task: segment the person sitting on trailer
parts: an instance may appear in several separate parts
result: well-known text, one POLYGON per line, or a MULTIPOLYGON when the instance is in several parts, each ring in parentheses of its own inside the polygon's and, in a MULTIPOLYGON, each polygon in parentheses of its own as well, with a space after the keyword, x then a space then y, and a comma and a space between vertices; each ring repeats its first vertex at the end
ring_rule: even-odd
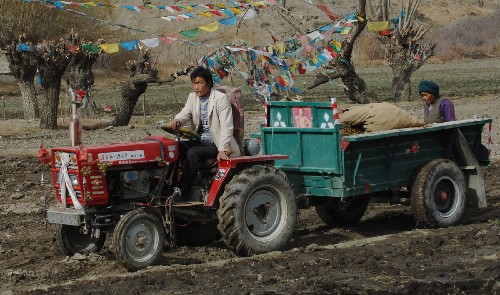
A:
POLYGON ((440 123, 452 121, 456 121, 454 107, 453 103, 449 100, 440 96, 439 91, 439 86, 435 82, 428 80, 422 80, 419 84, 418 89, 421 97, 425 103, 424 108, 424 122, 427 124, 440 123))
POLYGON ((232 108, 229 100, 225 94, 219 91, 212 89, 214 84, 211 72, 207 69, 202 67, 197 67, 190 75, 193 91, 189 95, 185 105, 182 109, 167 126, 173 129, 177 129, 184 124, 189 123, 190 130, 198 133, 201 137, 201 141, 195 140, 181 141, 179 145, 181 159, 185 159, 184 167, 179 186, 182 198, 189 199, 191 192, 191 187, 197 173, 199 163, 204 160, 213 158, 217 158, 217 161, 231 157, 238 157, 240 154, 240 149, 233 135, 233 119, 232 108))

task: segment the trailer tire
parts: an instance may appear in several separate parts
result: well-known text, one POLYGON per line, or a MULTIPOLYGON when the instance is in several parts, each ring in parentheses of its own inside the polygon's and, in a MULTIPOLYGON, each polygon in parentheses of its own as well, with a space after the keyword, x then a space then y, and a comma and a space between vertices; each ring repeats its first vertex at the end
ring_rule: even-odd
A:
POLYGON ((133 210, 121 217, 115 228, 113 236, 113 248, 117 260, 129 270, 134 271, 145 268, 155 262, 162 252, 165 239, 165 232, 162 221, 154 214, 148 213, 143 210, 133 210))
POLYGON ((220 207, 217 212, 219 219, 218 228, 222 235, 222 239, 229 248, 239 255, 248 256, 278 250, 284 247, 291 238, 297 219, 297 207, 295 194, 284 172, 273 167, 260 165, 248 168, 235 175, 231 181, 227 184, 224 192, 220 199, 220 207))
POLYGON ((463 173, 457 165, 453 161, 442 159, 438 159, 430 162, 425 165, 418 174, 412 186, 411 193, 411 209, 418 226, 427 227, 447 227, 455 225, 459 223, 465 211, 466 197, 466 181, 463 173))
POLYGON ((367 208, 369 202, 369 198, 363 196, 361 197, 350 197, 351 200, 344 200, 345 204, 340 198, 331 198, 323 205, 315 206, 315 210, 317 214, 323 222, 327 225, 331 227, 338 226, 351 226, 359 222, 364 215, 367 208))
POLYGON ((62 253, 68 256, 72 256, 77 253, 86 255, 90 253, 94 253, 101 250, 105 242, 106 234, 102 232, 100 232, 98 237, 93 237, 89 234, 84 234, 81 232, 82 226, 74 226, 61 224, 57 226, 56 235, 56 240, 59 248, 62 253))

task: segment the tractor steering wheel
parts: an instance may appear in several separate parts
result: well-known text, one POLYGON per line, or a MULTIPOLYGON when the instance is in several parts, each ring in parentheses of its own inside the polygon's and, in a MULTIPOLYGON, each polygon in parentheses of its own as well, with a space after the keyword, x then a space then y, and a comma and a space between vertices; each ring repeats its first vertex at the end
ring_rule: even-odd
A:
POLYGON ((192 139, 201 140, 201 136, 197 133, 190 130, 188 128, 180 127, 178 129, 174 129, 167 126, 162 126, 161 129, 165 131, 174 135, 182 137, 188 139, 192 139))

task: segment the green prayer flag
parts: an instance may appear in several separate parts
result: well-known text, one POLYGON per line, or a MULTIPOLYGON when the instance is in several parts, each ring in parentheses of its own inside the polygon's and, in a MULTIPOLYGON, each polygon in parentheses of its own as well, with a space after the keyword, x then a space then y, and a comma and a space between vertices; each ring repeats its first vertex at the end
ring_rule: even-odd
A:
POLYGON ((182 31, 179 33, 186 37, 190 38, 194 38, 199 36, 199 29, 197 28, 195 28, 190 30, 184 31, 182 31))
POLYGON ((99 47, 97 45, 89 44, 82 44, 81 46, 83 49, 92 53, 99 53, 100 51, 99 47))

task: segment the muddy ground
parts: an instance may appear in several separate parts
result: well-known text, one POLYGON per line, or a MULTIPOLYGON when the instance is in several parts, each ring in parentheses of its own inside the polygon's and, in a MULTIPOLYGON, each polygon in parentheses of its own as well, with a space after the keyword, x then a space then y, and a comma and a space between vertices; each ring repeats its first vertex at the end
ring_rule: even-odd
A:
MULTIPOLYGON (((0 122, 0 197, 0 294, 259 294, 500 294, 500 159, 496 148, 492 165, 484 169, 488 202, 488 208, 469 211, 461 226, 442 229, 418 229, 409 208, 401 205, 372 204, 359 224, 350 228, 328 228, 319 220, 313 209, 302 210, 293 239, 284 251, 246 258, 238 258, 219 241, 202 247, 177 247, 167 249, 155 265, 135 273, 127 272, 115 259, 108 242, 100 253, 84 257, 66 257, 58 252, 54 238, 55 226, 46 223, 44 217, 44 203, 54 203, 49 167, 42 165, 34 155, 41 141, 48 146, 66 145, 68 141, 66 129, 51 132, 38 130, 34 121, 10 120, 0 122), (41 186, 42 173, 45 181, 41 186)), ((162 134, 156 126, 136 126, 84 132, 86 143, 97 143, 139 139, 147 133, 162 134)), ((500 98, 492 96, 479 98, 473 102, 466 100, 455 100, 459 119, 487 114, 497 120, 500 114, 500 98)), ((420 106, 416 104, 401 104, 412 113, 420 114, 420 106)), ((495 142, 500 142, 498 132, 494 128, 493 137, 495 142)), ((256 120, 250 128, 258 125, 256 120)))

